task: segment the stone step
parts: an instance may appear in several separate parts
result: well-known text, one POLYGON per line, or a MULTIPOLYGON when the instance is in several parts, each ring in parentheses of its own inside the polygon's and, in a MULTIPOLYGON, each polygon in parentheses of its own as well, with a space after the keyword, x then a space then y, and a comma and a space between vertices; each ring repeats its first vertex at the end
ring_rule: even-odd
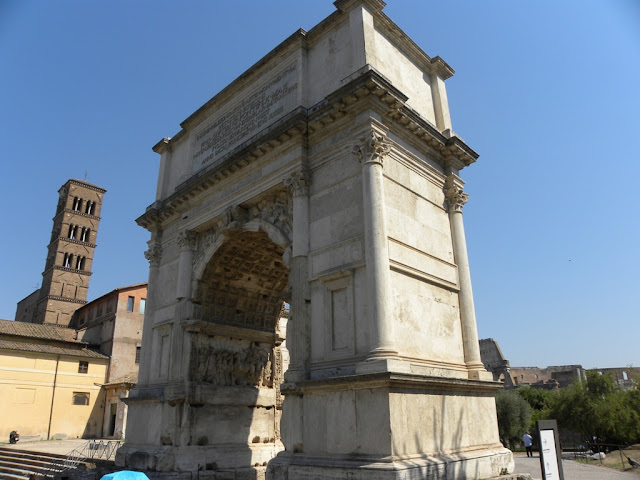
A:
POLYGON ((10 449, 0 447, 0 479, 21 479, 28 480, 31 475, 35 475, 37 479, 49 478, 53 478, 54 474, 62 471, 66 456, 10 449))
POLYGON ((50 468, 58 470, 62 469, 64 462, 62 459, 51 460, 43 458, 34 458, 19 456, 10 456, 0 452, 0 463, 4 464, 15 463, 22 465, 28 465, 34 467, 46 468, 50 468))
POLYGON ((9 478, 13 478, 28 479, 30 475, 38 475, 38 472, 29 469, 19 468, 13 468, 4 464, 0 463, 0 478, 2 479, 9 478))
POLYGON ((46 462, 34 463, 29 463, 23 462, 19 459, 0 459, 0 468, 3 467, 20 469, 21 468, 26 468, 30 471, 46 473, 50 473, 51 474, 63 471, 63 464, 47 464, 46 462))

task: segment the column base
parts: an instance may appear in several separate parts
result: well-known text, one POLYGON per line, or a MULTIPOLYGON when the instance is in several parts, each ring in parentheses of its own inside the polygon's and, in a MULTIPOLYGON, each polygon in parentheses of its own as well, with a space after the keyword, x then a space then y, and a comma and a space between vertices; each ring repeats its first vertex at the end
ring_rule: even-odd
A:
POLYGON ((386 352, 379 351, 381 352, 376 352, 357 364, 355 370, 356 374, 367 374, 391 372, 396 373, 411 373, 411 364, 397 357, 397 352, 384 351, 386 352))
POLYGON ((468 374, 468 379, 476 380, 493 381, 493 374, 487 371, 482 363, 475 363, 473 364, 467 364, 468 374))

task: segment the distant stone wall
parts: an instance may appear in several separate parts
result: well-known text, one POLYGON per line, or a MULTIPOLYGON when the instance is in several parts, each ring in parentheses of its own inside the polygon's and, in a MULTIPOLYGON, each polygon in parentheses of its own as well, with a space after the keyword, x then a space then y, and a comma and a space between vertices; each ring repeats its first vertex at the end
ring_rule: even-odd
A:
POLYGON ((510 370, 514 386, 519 386, 528 385, 546 388, 563 388, 568 386, 575 381, 582 381, 586 379, 585 372, 581 365, 568 365, 564 366, 550 366, 545 368, 531 367, 511 367, 510 370))
POLYGON ((482 362, 486 370, 492 373, 494 381, 503 381, 506 386, 513 386, 512 378, 510 374, 509 360, 506 360, 496 340, 490 338, 479 340, 480 352, 482 362))
POLYGON ((627 367, 605 368, 595 369, 586 370, 596 372, 602 375, 608 375, 612 377, 618 386, 625 389, 635 389, 640 381, 640 367, 633 367, 629 366, 627 367))

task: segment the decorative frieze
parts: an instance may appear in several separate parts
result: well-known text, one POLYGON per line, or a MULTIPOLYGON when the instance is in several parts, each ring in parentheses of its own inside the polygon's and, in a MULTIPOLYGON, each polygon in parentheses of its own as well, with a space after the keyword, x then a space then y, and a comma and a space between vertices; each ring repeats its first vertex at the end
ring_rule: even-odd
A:
POLYGON ((191 350, 191 364, 190 373, 192 380, 211 384, 217 386, 251 386, 261 388, 273 388, 273 353, 272 348, 253 342, 246 346, 246 341, 239 341, 227 340, 227 346, 219 338, 200 335, 194 335, 191 350))

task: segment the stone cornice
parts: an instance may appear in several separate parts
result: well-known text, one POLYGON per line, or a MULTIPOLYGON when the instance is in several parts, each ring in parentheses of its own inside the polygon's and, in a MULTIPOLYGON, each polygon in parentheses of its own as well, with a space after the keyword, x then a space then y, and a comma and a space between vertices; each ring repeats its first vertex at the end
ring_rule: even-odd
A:
POLYGON ((48 272, 53 269, 64 271, 72 273, 77 273, 83 275, 91 276, 92 275, 91 271, 80 270, 54 265, 48 269, 43 272, 43 276, 48 272))
POLYGON ((371 11, 376 12, 380 12, 386 5, 385 1, 379 0, 337 0, 333 2, 335 7, 341 12, 347 13, 351 10, 356 6, 360 4, 366 5, 371 11))
POLYGON ((42 297, 39 301, 41 302, 47 300, 52 300, 61 301, 69 303, 74 303, 83 305, 87 304, 87 301, 80 300, 67 298, 53 295, 48 295, 44 297, 42 297))
POLYGON ((106 193, 107 190, 103 188, 93 184, 83 181, 75 179, 71 179, 66 183, 70 184, 74 184, 85 188, 96 191, 100 193, 106 193))
POLYGON ((454 134, 446 135, 412 109, 405 104, 408 97, 391 85, 390 81, 369 66, 362 70, 363 73, 329 96, 322 102, 309 109, 309 135, 321 129, 345 115, 353 104, 366 97, 378 99, 386 110, 386 117, 391 119, 418 137, 422 142, 427 144, 436 154, 434 160, 444 167, 450 165, 459 170, 475 162, 479 155, 454 134))
POLYGON ((314 380, 308 380, 295 383, 302 393, 322 391, 353 390, 357 389, 386 388, 393 390, 401 389, 406 390, 430 390, 459 392, 479 392, 492 393, 503 387, 502 382, 428 376, 412 374, 385 372, 384 373, 353 375, 314 380))
POLYGON ((164 138, 160 140, 157 144, 152 147, 152 150, 156 153, 161 154, 165 152, 166 151, 170 150, 170 146, 171 137, 164 137, 164 138))
POLYGON ((437 74, 445 80, 453 76, 455 72, 441 57, 437 56, 432 58, 428 55, 399 27, 388 17, 383 12, 379 12, 374 18, 378 26, 382 26, 400 50, 408 54, 410 58, 418 64, 418 66, 432 74, 437 74))
POLYGON ((92 219, 96 220, 99 222, 101 219, 101 217, 96 216, 73 210, 64 208, 66 209, 61 210, 57 215, 53 217, 54 222, 56 218, 62 214, 67 213, 75 215, 92 219))
POLYGON ((450 166, 459 170, 476 161, 478 155, 458 137, 454 135, 447 136, 405 104, 407 97, 394 87, 390 82, 371 67, 367 66, 355 78, 314 106, 308 109, 299 107, 281 120, 269 126, 246 142, 240 145, 216 163, 197 172, 186 181, 176 187, 175 192, 165 199, 156 201, 135 221, 141 226, 151 231, 158 229, 161 223, 179 211, 187 202, 255 161, 272 150, 301 137, 303 142, 308 142, 307 137, 320 131, 359 108, 360 101, 368 101, 375 108, 380 110, 389 122, 410 132, 432 152, 433 159, 443 167, 450 166))
POLYGON ((59 237, 58 237, 52 242, 47 246, 47 248, 51 248, 55 242, 63 241, 80 245, 85 246, 91 248, 96 248, 98 244, 87 243, 89 242, 84 242, 69 238, 61 236, 59 237))

